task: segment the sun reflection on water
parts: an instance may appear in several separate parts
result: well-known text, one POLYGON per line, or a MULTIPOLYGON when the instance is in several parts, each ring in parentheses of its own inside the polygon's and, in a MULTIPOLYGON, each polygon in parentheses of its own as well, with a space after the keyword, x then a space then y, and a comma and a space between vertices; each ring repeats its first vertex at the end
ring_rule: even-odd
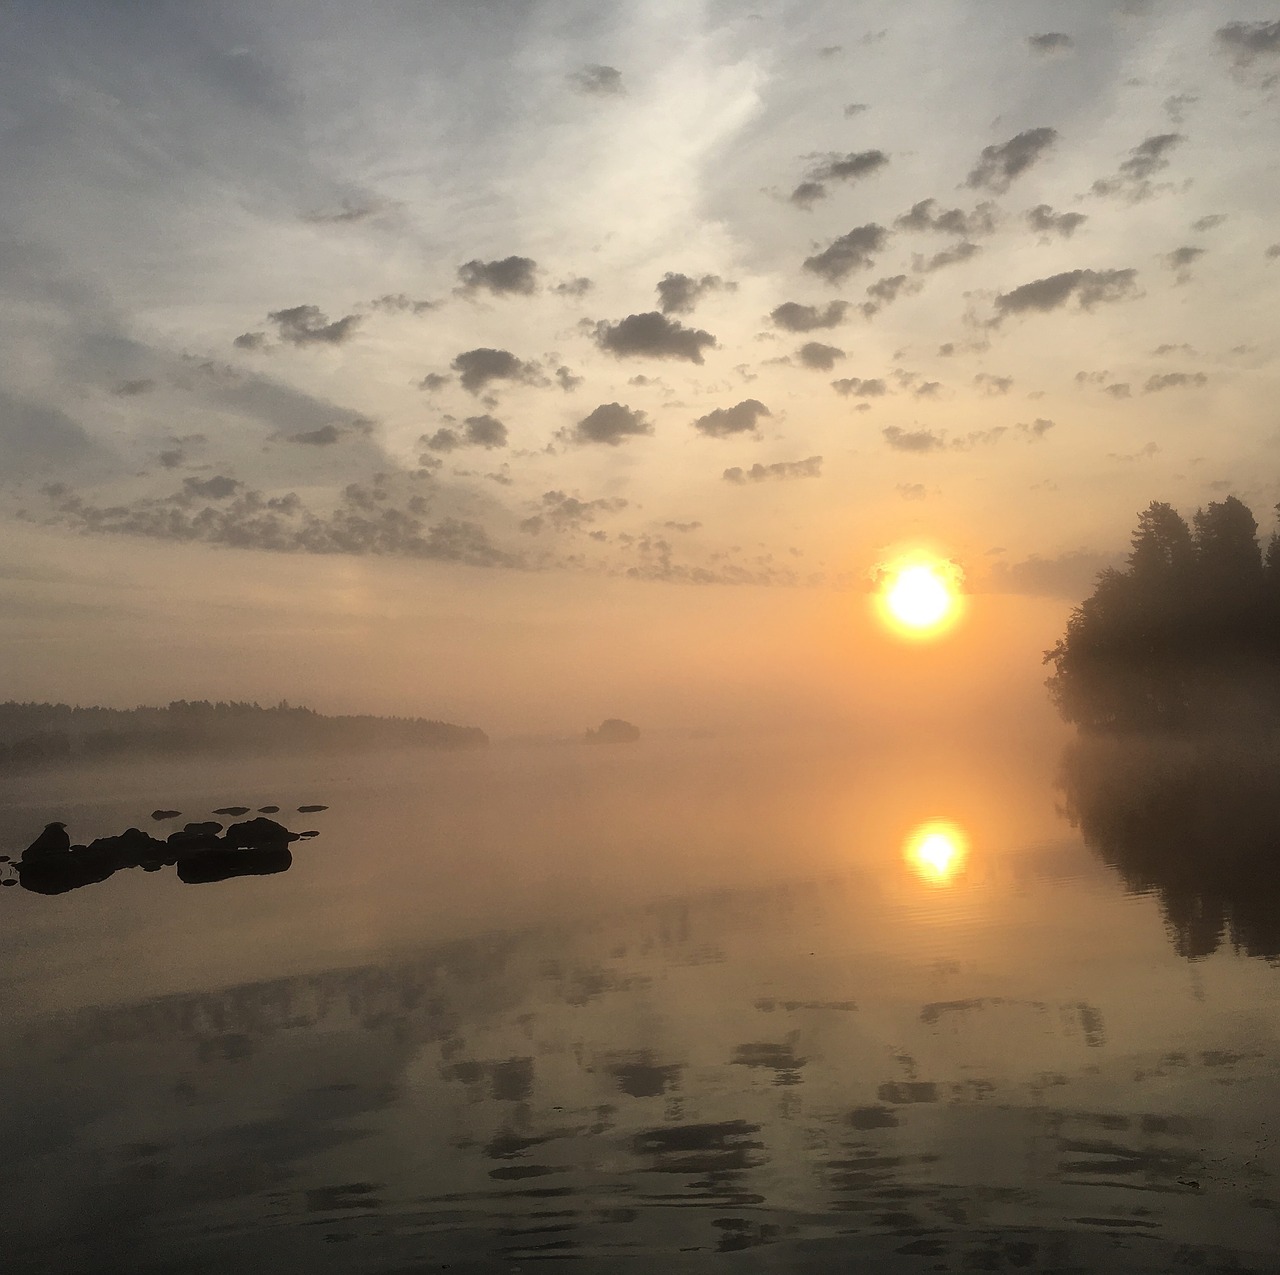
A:
POLYGON ((968 838, 959 826, 947 820, 933 819, 919 825, 909 835, 904 847, 904 858, 913 871, 924 881, 933 885, 947 885, 963 870, 968 852, 968 838))

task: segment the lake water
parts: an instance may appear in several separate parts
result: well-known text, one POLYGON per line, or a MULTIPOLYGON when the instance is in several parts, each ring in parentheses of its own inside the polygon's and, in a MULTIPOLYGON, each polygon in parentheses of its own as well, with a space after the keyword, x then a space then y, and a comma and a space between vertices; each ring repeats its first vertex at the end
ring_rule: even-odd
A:
POLYGON ((0 783, 0 837, 13 857, 53 818, 81 841, 135 825, 164 833, 225 805, 279 805, 290 828, 317 830, 284 873, 196 885, 136 868, 57 896, 0 890, 0 1178, 5 1272, 316 1272, 665 1271, 1280 1271, 1280 967, 1280 895, 1271 869, 1163 868, 1191 828, 1215 864, 1250 836, 1271 837, 1272 790, 1204 797, 1179 773, 1150 784, 1107 755, 1063 772, 1060 742, 977 749, 647 738, 634 746, 492 748, 485 752, 157 763, 23 776, 0 783), (153 824, 156 806, 183 811, 181 821, 153 824), (1231 822, 1252 801, 1260 818, 1231 822))

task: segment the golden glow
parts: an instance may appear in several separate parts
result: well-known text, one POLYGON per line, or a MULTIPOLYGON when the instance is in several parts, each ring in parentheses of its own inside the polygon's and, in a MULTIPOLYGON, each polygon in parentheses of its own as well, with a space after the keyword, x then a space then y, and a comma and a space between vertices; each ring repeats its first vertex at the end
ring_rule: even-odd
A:
POLYGON ((963 868, 968 855, 968 839, 963 830, 953 823, 945 820, 931 820, 917 827, 909 836, 904 848, 904 857, 911 868, 922 880, 934 885, 945 885, 952 881, 963 868))
POLYGON ((916 639, 937 637, 949 630, 960 615, 962 574, 957 564, 925 554, 915 554, 881 567, 877 573, 878 587, 877 604, 882 620, 893 630, 903 636, 916 639))

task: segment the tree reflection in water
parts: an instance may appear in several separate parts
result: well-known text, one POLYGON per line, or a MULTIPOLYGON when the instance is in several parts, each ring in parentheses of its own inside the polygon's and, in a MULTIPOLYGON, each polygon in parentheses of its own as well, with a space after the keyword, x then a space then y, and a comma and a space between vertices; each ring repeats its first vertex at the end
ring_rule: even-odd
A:
POLYGON ((1060 783, 1065 798, 1063 814, 1081 831, 1085 843, 1121 875, 1130 891, 1157 894, 1176 951, 1186 958, 1212 955, 1224 941, 1250 956, 1278 959, 1280 951, 1280 748, 1264 738, 1111 737, 1082 737, 1064 752, 1060 783))

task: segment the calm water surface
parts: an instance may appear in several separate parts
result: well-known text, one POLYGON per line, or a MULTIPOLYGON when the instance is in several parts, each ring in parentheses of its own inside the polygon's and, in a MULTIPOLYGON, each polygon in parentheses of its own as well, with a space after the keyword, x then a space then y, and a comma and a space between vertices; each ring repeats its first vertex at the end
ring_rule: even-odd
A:
MULTIPOLYGON (((1184 780, 1146 790, 1107 760, 1063 787, 1059 747, 1010 747, 1004 752, 646 740, 642 744, 147 765, 30 776, 0 785, 0 835, 14 857, 49 819, 64 819, 79 841, 135 825, 166 834, 149 812, 164 806, 198 821, 220 806, 279 804, 293 829, 316 828, 286 873, 198 885, 136 868, 52 898, 11 887, 0 892, 0 1163, 6 1272, 223 1272, 250 1263, 275 1271, 1063 1271, 1280 1270, 1280 1067, 1279 907, 1271 876, 1149 878, 1192 817, 1177 807, 1184 780)), ((1229 848, 1257 829, 1225 822, 1200 831, 1229 848)))

